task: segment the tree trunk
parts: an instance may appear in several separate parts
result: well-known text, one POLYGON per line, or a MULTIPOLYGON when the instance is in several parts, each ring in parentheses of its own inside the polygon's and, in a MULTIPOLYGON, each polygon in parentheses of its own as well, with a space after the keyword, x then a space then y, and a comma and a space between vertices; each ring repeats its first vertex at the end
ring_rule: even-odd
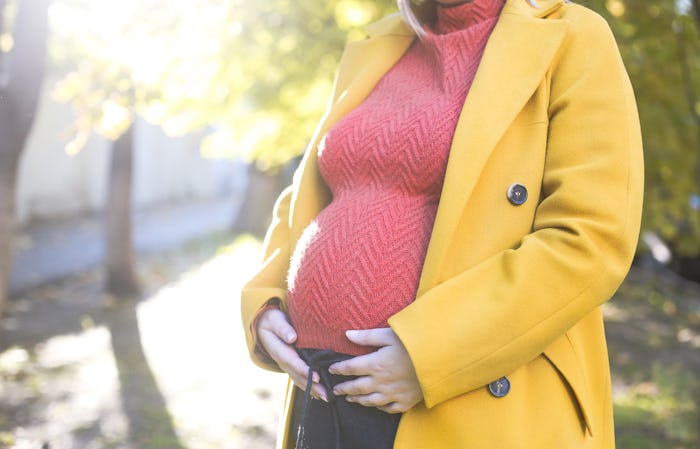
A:
MULTIPOLYGON (((23 148, 34 121, 45 70, 46 46, 48 27, 48 0, 20 1, 14 28, 14 47, 10 54, 0 60, 0 293, 0 316, 6 304, 13 249, 16 179, 18 165, 23 148)), ((0 0, 0 20, 6 1, 0 0)))
MULTIPOLYGON (((0 161, 0 204, 0 316, 2 316, 6 302, 12 264, 12 258, 14 238, 14 210, 15 188, 16 168, 17 164, 11 161, 6 152, 9 142, 5 141, 5 132, 1 117, 0 120, 0 161)), ((19 150, 14 154, 19 155, 19 150)), ((0 113, 0 117, 4 114, 0 113)))
POLYGON ((108 194, 106 208, 106 291, 123 298, 138 294, 140 289, 136 274, 132 235, 132 209, 131 205, 133 169, 133 124, 124 134, 115 141, 113 145, 108 194))
MULTIPOLYGON (((686 30, 683 21, 678 21, 679 24, 675 31, 677 42, 679 64, 684 92, 688 103, 688 111, 693 121, 696 132, 696 140, 695 144, 696 150, 696 157, 694 170, 695 180, 695 195, 700 195, 700 114, 697 109, 698 97, 695 87, 695 80, 693 76, 692 64, 688 54, 688 39, 686 30)), ((700 22, 696 25, 700 28, 700 22)))
POLYGON ((260 170, 253 164, 249 164, 248 169, 248 180, 243 201, 233 226, 234 233, 250 233, 259 237, 263 237, 270 222, 272 208, 277 197, 286 186, 290 184, 292 169, 282 168, 271 173, 260 170))

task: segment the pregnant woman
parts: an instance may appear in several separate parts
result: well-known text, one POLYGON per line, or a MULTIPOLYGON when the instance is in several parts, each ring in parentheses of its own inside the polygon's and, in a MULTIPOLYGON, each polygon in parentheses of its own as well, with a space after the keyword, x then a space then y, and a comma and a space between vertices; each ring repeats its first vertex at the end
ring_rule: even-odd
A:
POLYGON ((614 447, 610 378, 600 305, 612 296, 629 268, 636 247, 642 203, 643 173, 640 131, 633 93, 608 24, 591 10, 563 0, 427 0, 418 5, 398 0, 400 11, 368 27, 368 39, 349 43, 343 54, 328 109, 312 139, 291 186, 278 199, 259 271, 242 289, 242 317, 252 360, 263 368, 287 373, 291 379, 278 447, 314 449, 550 449, 614 447))

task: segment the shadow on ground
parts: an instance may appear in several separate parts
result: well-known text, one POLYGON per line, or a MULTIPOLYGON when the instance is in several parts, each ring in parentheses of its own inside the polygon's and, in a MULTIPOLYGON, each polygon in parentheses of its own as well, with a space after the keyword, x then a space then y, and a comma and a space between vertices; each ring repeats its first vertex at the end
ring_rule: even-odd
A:
MULTIPOLYGON (((105 307, 93 303, 87 310, 83 307, 64 307, 61 300, 45 300, 36 308, 29 307, 9 319, 11 329, 0 332, 0 352, 6 355, 2 365, 3 393, 9 393, 0 404, 0 428, 6 429, 1 441, 10 446, 20 440, 29 440, 42 449, 65 447, 119 447, 122 443, 131 448, 162 448, 185 449, 175 431, 173 421, 143 349, 137 313, 138 299, 132 299, 105 307), (121 407, 126 422, 115 427, 126 427, 126 440, 119 443, 106 438, 103 419, 110 420, 108 410, 103 410, 92 420, 75 419, 85 411, 80 408, 81 395, 90 394, 91 388, 81 390, 80 381, 83 373, 77 372, 69 353, 80 358, 80 353, 93 359, 96 340, 109 341, 118 381, 118 403, 121 407), (31 428, 38 425, 39 435, 7 435, 13 429, 31 428), (87 341, 79 343, 76 338, 64 337, 70 335, 86 334, 87 329, 87 341), (91 329, 106 329, 102 336, 89 337, 91 329), (65 410, 55 410, 55 404, 66 404, 65 410), (48 340, 58 354, 45 346, 48 340), (40 422, 42 418, 48 420, 43 427, 40 422), (56 435, 56 427, 65 427, 56 435), (59 359, 69 355, 68 361, 59 359), (19 329, 31 330, 24 334, 19 329)), ((33 301, 29 298, 18 301, 33 301)), ((108 381, 109 375, 101 379, 108 381)))
POLYGON ((233 241, 227 233, 216 233, 204 239, 194 241, 177 250, 145 257, 138 266, 145 289, 142 298, 120 301, 101 293, 102 277, 97 269, 16 295, 9 304, 7 317, 0 321, 0 447, 107 449, 125 448, 142 449, 251 448, 273 446, 277 414, 284 383, 279 375, 258 372, 246 359, 242 336, 237 335, 237 286, 245 275, 234 259, 257 249, 256 244, 250 244, 244 254, 216 253, 233 241))
POLYGON ((158 386, 154 375, 145 356, 139 329, 136 302, 128 301, 113 308, 102 317, 110 333, 110 339, 118 373, 121 402, 128 421, 129 441, 132 447, 165 447, 173 449, 184 449, 174 429, 173 420, 167 408, 165 400, 158 386))
MULTIPOLYGON (((273 447, 277 418, 285 386, 284 377, 259 370, 248 361, 238 316, 237 292, 257 253, 257 244, 246 240, 230 246, 233 237, 221 232, 171 251, 144 257, 139 268, 145 288, 143 298, 120 303, 101 293, 102 278, 98 270, 87 271, 59 282, 24 292, 11 300, 7 317, 0 321, 0 447, 70 449, 260 449, 273 447)), ((616 297, 604 307, 612 371, 618 449, 688 449, 700 447, 700 380, 700 286, 681 279, 658 267, 634 267, 616 297)))

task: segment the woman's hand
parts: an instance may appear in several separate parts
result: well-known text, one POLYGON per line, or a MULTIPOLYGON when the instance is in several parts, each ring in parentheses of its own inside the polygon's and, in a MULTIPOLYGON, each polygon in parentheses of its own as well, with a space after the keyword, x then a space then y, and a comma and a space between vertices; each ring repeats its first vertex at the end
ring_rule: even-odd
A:
POLYGON ((423 394, 409 355, 401 341, 391 328, 379 328, 366 330, 351 330, 346 333, 348 339, 354 343, 365 346, 374 346, 380 348, 374 352, 331 365, 329 371, 333 374, 359 376, 359 378, 336 385, 332 392, 337 395, 346 395, 346 400, 370 407, 375 407, 388 413, 401 413, 410 409, 423 399, 423 394))
MULTIPOLYGON (((285 313, 278 309, 271 309, 264 312, 257 324, 257 333, 259 342, 281 369, 288 374, 296 386, 305 391, 307 383, 309 366, 300 358, 293 345, 297 338, 296 332, 290 324, 285 313)), ((327 402, 327 394, 323 386, 319 384, 320 376, 314 371, 313 376, 312 396, 322 399, 327 402)))

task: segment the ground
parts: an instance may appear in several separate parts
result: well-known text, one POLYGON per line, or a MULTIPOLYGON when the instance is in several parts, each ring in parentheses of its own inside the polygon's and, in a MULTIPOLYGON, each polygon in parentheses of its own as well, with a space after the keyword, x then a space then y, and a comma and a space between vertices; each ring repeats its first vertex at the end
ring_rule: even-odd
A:
MULTIPOLYGON (((28 291, 12 298, 6 318, 0 321, 0 447, 23 449, 258 449, 274 447, 275 428, 285 385, 285 377, 255 368, 248 360, 239 321, 237 290, 257 259, 258 241, 216 232, 175 249, 143 256, 138 267, 145 291, 141 297, 122 302, 101 293, 102 277, 100 270, 93 269, 28 291)), ((615 298, 604 307, 613 377, 618 449, 688 449, 700 446, 700 382, 695 374, 700 372, 700 287, 653 266, 635 266, 615 298)))
POLYGON ((700 447, 700 326, 700 287, 658 267, 644 267, 634 266, 615 298, 605 306, 606 328, 612 370, 617 442, 620 449, 680 449, 700 447))
POLYGON ((144 295, 123 303, 101 293, 102 277, 97 268, 29 291, 12 300, 0 334, 0 447, 68 449, 155 448, 246 449, 272 447, 285 381, 281 375, 263 372, 248 361, 239 319, 237 289, 258 256, 258 242, 240 239, 232 251, 230 235, 220 233, 190 243, 181 248, 143 257, 138 267, 144 286, 144 295))

